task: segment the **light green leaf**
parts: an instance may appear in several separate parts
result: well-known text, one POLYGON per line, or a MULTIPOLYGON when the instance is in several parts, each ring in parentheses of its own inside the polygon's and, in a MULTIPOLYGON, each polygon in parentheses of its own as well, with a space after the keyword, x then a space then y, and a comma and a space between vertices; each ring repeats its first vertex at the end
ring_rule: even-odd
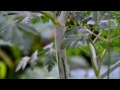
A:
POLYGON ((7 67, 5 63, 1 61, 0 62, 0 79, 5 79, 7 72, 7 67))

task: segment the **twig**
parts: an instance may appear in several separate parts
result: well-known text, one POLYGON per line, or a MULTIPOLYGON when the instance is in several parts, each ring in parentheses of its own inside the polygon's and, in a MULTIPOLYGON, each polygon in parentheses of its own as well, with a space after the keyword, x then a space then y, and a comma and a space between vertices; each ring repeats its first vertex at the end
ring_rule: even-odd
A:
POLYGON ((40 13, 46 16, 51 19, 51 20, 55 25, 62 26, 62 25, 56 17, 49 11, 37 11, 40 13))
POLYGON ((93 35, 106 42, 108 42, 106 38, 105 40, 103 37, 98 37, 98 35, 97 35, 88 29, 86 27, 86 29, 89 33, 93 35))
POLYGON ((108 71, 109 71, 109 74, 113 71, 120 66, 120 59, 119 61, 115 63, 115 64, 111 66, 109 70, 106 71, 102 74, 101 73, 101 78, 105 78, 108 74, 108 71))
POLYGON ((95 43, 98 38, 99 38, 102 33, 101 31, 93 41, 95 43))

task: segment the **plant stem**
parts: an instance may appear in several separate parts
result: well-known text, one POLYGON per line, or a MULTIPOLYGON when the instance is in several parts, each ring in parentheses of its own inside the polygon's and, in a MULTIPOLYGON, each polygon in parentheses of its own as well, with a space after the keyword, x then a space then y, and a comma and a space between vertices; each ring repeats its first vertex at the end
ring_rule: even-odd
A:
POLYGON ((60 48, 62 44, 64 38, 64 34, 65 28, 64 27, 68 17, 69 11, 62 11, 60 16, 59 21, 51 12, 47 11, 37 11, 40 13, 50 18, 51 20, 55 25, 55 33, 56 37, 55 35, 56 50, 56 59, 57 57, 59 71, 60 79, 68 79, 68 73, 67 64, 66 53, 66 49, 62 49, 60 48))
POLYGON ((62 25, 54 15, 49 11, 37 11, 40 13, 46 16, 51 19, 51 20, 55 25, 62 26, 62 25))
POLYGON ((87 31, 91 34, 97 37, 102 40, 106 42, 108 42, 107 39, 104 38, 99 36, 99 37, 97 36, 99 35, 97 35, 88 29, 86 28, 87 31))
POLYGON ((91 59, 92 65, 96 78, 99 78, 98 65, 96 56, 96 52, 93 44, 90 42, 90 38, 89 37, 89 41, 87 41, 90 52, 91 59))
POLYGON ((111 41, 110 36, 111 32, 110 21, 111 14, 109 10, 108 12, 109 24, 108 34, 107 38, 108 40, 107 44, 108 56, 108 75, 107 79, 109 79, 109 77, 110 69, 109 71, 110 67, 111 55, 110 49, 111 47, 111 41))
POLYGON ((68 71, 67 64, 66 53, 66 49, 61 49, 61 47, 64 37, 65 28, 64 28, 69 12, 67 11, 62 11, 60 16, 59 19, 59 20, 63 26, 64 27, 59 26, 55 26, 56 38, 55 37, 56 47, 56 54, 58 62, 58 66, 59 70, 60 79, 68 79, 68 71))
POLYGON ((120 66, 120 59, 119 61, 115 63, 115 64, 111 66, 109 70, 106 70, 102 75, 101 73, 101 78, 103 78, 107 76, 108 74, 109 72, 109 74, 113 71, 120 66))

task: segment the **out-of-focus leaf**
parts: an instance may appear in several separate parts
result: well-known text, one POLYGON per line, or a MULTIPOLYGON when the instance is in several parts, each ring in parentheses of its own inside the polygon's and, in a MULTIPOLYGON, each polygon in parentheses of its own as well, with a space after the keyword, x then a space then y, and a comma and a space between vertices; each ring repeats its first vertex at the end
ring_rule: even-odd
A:
POLYGON ((35 24, 39 22, 39 19, 37 18, 33 18, 33 20, 32 18, 30 22, 33 24, 35 24))
POLYGON ((90 34, 85 34, 82 38, 81 42, 82 42, 84 45, 87 40, 89 35, 90 34))
POLYGON ((77 34, 78 30, 82 29, 81 28, 80 26, 74 26, 72 25, 68 27, 65 32, 65 37, 66 37, 73 34, 77 34))
POLYGON ((70 46, 74 48, 80 45, 85 45, 86 43, 86 41, 89 35, 89 32, 85 29, 81 27, 77 27, 79 26, 75 27, 77 26, 73 27, 75 26, 71 27, 71 30, 68 29, 65 33, 65 38, 62 43, 61 48, 66 48, 70 46))
MULTIPOLYGON (((100 29, 108 29, 109 25, 108 24, 108 20, 101 20, 99 24, 100 29)), ((110 20, 111 24, 112 29, 113 28, 117 27, 117 25, 115 21, 116 20, 110 20)))
POLYGON ((26 56, 24 57, 23 57, 21 61, 18 65, 15 71, 18 72, 22 67, 22 70, 24 70, 30 58, 31 57, 26 56))
POLYGON ((84 34, 88 34, 89 33, 86 29, 82 28, 78 30, 79 33, 84 34))
POLYGON ((48 55, 46 54, 56 52, 54 48, 53 47, 53 43, 51 43, 47 45, 43 48, 43 49, 48 51, 44 54, 48 55))
POLYGON ((3 45, 12 46, 12 45, 10 42, 6 41, 5 41, 0 39, 0 46, 5 46, 3 45))
POLYGON ((7 67, 5 63, 1 61, 0 62, 0 79, 5 79, 7 72, 7 67))
POLYGON ((11 47, 12 53, 13 54, 16 61, 21 58, 22 54, 21 56, 22 53, 20 49, 18 48, 20 47, 18 47, 14 45, 14 46, 11 47))
POLYGON ((117 23, 120 24, 120 18, 119 16, 116 20, 117 23))
POLYGON ((27 25, 29 24, 21 23, 16 23, 16 25, 20 28, 21 28, 26 31, 34 34, 38 34, 37 30, 31 26, 27 25))
POLYGON ((91 20, 86 23, 89 25, 95 25, 95 21, 91 20))
POLYGON ((75 41, 79 41, 81 38, 81 36, 73 35, 69 36, 71 35, 67 36, 68 37, 64 39, 62 44, 61 47, 62 49, 70 46, 75 47, 76 47, 77 44, 73 44, 78 42, 75 41))
POLYGON ((93 15, 91 11, 75 11, 77 12, 73 12, 73 17, 75 20, 75 21, 79 22, 83 22, 91 19, 92 17, 93 19, 93 15))
POLYGON ((96 25, 98 25, 98 23, 100 20, 101 15, 100 17, 101 14, 100 11, 95 11, 93 14, 93 20, 94 20, 96 25))
MULTIPOLYGON (((19 30, 21 29, 17 27, 15 23, 11 23, 11 24, 6 27, 6 28, 1 31, 1 35, 2 39, 13 44, 14 44, 20 48, 20 50, 21 50, 25 53, 23 54, 27 54, 31 46, 31 44, 33 41, 32 36, 31 38, 29 34, 24 31, 26 30, 19 30)), ((35 35, 33 34, 38 32, 35 31, 35 33, 33 29, 30 33, 32 34, 30 35, 35 35), (32 33, 33 30, 34 33, 32 33)))
POLYGON ((24 18, 21 22, 25 24, 27 24, 29 22, 30 18, 29 16, 28 16, 24 18))
POLYGON ((61 12, 62 11, 56 11, 56 16, 60 16, 61 12))
POLYGON ((45 16, 41 16, 40 19, 41 19, 43 23, 45 23, 49 22, 50 19, 49 18, 45 16))
POLYGON ((73 13, 74 18, 77 22, 82 20, 84 17, 82 12, 80 11, 78 12, 73 13))
POLYGON ((6 27, 6 19, 1 12, 0 10, 0 35, 2 30, 4 27, 6 27))
POLYGON ((36 64, 37 59, 38 61, 38 55, 37 57, 38 53, 38 50, 37 50, 31 55, 30 60, 31 68, 33 69, 36 64))
POLYGON ((6 19, 0 11, 0 27, 2 23, 3 24, 4 24, 6 20, 6 19))
POLYGON ((101 53, 102 53, 104 49, 100 44, 97 48, 98 52, 101 53))
POLYGON ((71 42, 69 39, 64 39, 62 43, 61 48, 62 49, 66 48, 70 46, 71 42))
POLYGON ((4 16, 9 15, 14 15, 22 13, 19 11, 1 11, 1 12, 4 16))
POLYGON ((38 56, 38 51, 36 50, 31 56, 31 57, 26 56, 22 58, 21 62, 19 63, 16 69, 16 72, 20 70, 21 68, 23 71, 28 63, 29 61, 32 69, 33 69, 36 64, 36 60, 38 60, 37 54, 38 56))
POLYGON ((53 47, 53 43, 51 43, 47 45, 42 49, 49 49, 53 47))

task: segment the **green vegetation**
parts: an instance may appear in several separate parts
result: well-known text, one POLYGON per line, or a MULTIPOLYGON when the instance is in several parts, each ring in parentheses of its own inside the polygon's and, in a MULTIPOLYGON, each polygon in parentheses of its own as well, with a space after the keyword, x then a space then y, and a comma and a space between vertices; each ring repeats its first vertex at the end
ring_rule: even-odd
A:
MULTIPOLYGON (((82 69, 86 70, 90 69, 94 70, 94 76, 89 78, 95 78, 99 79, 106 78, 110 79, 110 73, 118 68, 120 64, 120 26, 120 11, 33 11, 5 11, 0 11, 0 79, 15 78, 34 78, 32 79, 41 78, 56 78, 65 79, 74 78, 70 76, 72 70, 77 69, 82 69), (107 67, 105 72, 102 71, 102 69, 105 65, 107 67), (76 57, 83 58, 83 59, 78 61, 76 57), (83 65, 84 60, 87 64, 83 65), (75 57, 73 61, 70 60, 75 57), (78 62, 76 64, 72 62, 78 62)), ((76 78, 78 77, 73 77, 76 78)))

